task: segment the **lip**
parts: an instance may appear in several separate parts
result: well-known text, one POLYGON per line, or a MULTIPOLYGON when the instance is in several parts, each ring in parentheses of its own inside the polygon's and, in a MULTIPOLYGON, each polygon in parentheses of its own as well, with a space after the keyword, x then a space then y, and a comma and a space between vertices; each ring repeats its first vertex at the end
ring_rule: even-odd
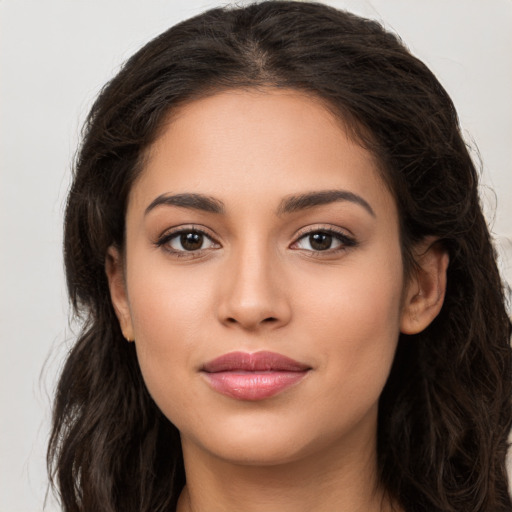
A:
POLYGON ((221 356, 203 365, 201 371, 210 386, 216 391, 226 396, 240 400, 256 401, 271 397, 300 382, 308 373, 311 367, 295 360, 277 353, 265 351, 255 353, 233 352, 221 356))

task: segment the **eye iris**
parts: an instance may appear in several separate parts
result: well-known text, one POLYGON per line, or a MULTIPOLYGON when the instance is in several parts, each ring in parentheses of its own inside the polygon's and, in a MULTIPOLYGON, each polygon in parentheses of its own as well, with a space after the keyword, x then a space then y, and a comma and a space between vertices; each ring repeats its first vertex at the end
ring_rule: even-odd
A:
POLYGON ((311 247, 315 250, 321 251, 326 250, 330 248, 332 243, 332 235, 325 233, 317 233, 310 235, 309 239, 311 247))
POLYGON ((203 243, 203 235, 200 233, 189 232, 181 235, 180 238, 180 242, 182 246, 185 250, 191 251, 200 249, 203 243))

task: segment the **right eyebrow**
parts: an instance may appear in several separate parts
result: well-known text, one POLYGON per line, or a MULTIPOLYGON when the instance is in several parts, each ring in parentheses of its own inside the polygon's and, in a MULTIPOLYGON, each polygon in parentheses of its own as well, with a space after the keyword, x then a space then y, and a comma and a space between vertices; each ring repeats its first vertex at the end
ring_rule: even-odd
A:
POLYGON ((208 212, 210 213, 223 214, 225 210, 224 205, 222 202, 212 197, 201 194, 193 193, 182 193, 173 195, 163 194, 154 199, 145 210, 144 216, 157 207, 164 205, 195 209, 208 212))

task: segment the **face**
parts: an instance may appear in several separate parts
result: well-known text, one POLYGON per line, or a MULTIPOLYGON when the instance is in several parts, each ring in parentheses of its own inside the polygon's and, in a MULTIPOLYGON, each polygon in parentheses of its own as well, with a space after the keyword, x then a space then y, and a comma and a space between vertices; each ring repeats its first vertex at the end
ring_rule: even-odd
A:
POLYGON ((140 367, 150 394, 168 419, 180 430, 184 447, 232 461, 254 464, 274 464, 291 461, 325 450, 347 451, 372 442, 375 437, 378 399, 389 373, 404 317, 404 283, 396 205, 380 177, 373 156, 349 138, 341 125, 318 100, 293 91, 270 91, 233 90, 189 103, 165 126, 150 150, 143 172, 131 190, 126 219, 126 261, 112 248, 107 265, 113 301, 124 333, 135 340, 140 367))

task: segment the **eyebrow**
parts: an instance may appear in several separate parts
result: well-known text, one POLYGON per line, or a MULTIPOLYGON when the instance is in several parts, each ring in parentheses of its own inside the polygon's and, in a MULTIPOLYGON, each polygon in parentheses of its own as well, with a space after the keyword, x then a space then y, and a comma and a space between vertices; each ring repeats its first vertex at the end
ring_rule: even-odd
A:
POLYGON ((146 215, 155 208, 162 205, 174 206, 199 210, 211 213, 221 214, 224 213, 224 204, 220 201, 212 197, 201 194, 193 193, 183 193, 181 194, 171 195, 163 194, 154 199, 145 211, 145 215, 146 215))
MULTIPOLYGON (((364 208, 371 216, 376 217, 375 212, 367 201, 355 193, 344 190, 325 190, 290 196, 282 200, 277 210, 278 215, 288 214, 314 207, 328 204, 336 202, 346 201, 354 203, 364 208)), ((196 193, 183 193, 174 195, 162 194, 152 201, 145 211, 145 215, 157 207, 163 205, 194 209, 211 213, 222 214, 226 211, 223 202, 210 196, 196 193)))
POLYGON ((287 214, 314 207, 328 204, 336 202, 346 201, 354 203, 364 208, 371 216, 376 217, 375 212, 367 201, 357 194, 344 190, 324 190, 303 194, 290 196, 282 200, 278 208, 278 215, 287 214))

